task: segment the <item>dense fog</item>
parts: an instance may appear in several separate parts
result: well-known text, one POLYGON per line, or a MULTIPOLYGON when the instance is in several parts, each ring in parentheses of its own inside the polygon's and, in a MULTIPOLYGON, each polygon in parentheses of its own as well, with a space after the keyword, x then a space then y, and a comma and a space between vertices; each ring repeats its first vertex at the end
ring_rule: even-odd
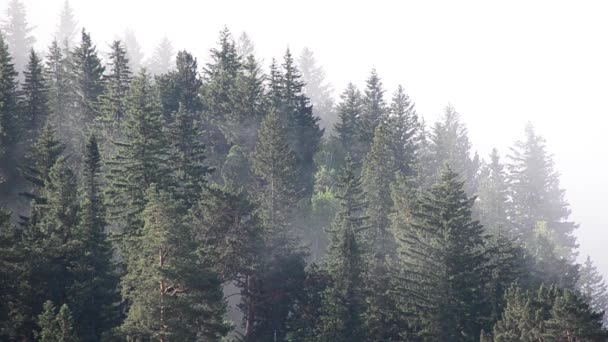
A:
POLYGON ((0 339, 54 341, 130 340, 196 341, 505 341, 606 340, 601 312, 608 307, 608 292, 602 276, 608 274, 604 243, 608 221, 602 214, 608 185, 602 154, 608 139, 603 133, 608 51, 602 42, 608 29, 604 3, 512 2, 508 3, 427 1, 418 3, 231 1, 213 3, 116 1, 2 0, 0 59, 0 263, 0 300, 0 339))

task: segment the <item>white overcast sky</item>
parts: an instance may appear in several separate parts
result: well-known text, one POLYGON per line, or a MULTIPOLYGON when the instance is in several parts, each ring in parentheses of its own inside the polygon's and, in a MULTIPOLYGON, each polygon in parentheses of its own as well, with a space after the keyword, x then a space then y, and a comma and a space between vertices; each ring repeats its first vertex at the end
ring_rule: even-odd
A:
MULTIPOLYGON (((362 86, 372 66, 378 69, 390 96, 397 84, 402 84, 428 122, 433 122, 446 104, 451 103, 462 116, 476 149, 485 157, 494 146, 504 155, 515 140, 521 138, 526 121, 532 122, 538 132, 547 139, 549 151, 553 153, 575 220, 582 225, 577 234, 583 255, 590 254, 603 272, 608 276, 608 215, 605 200, 608 196, 608 177, 606 155, 608 136, 606 100, 608 93, 608 2, 604 1, 352 1, 229 0, 199 1, 70 0, 78 21, 90 31, 100 50, 106 50, 110 42, 127 28, 134 29, 145 52, 150 52, 163 36, 167 36, 177 49, 188 49, 204 62, 209 48, 215 45, 219 31, 226 25, 236 36, 245 30, 256 43, 257 55, 267 62, 273 57, 281 57, 288 45, 295 54, 306 46, 312 49, 338 94, 350 80, 362 86)), ((55 30, 63 0, 24 0, 30 23, 36 26, 37 50, 45 50, 55 30)), ((9 0, 0 0, 3 15, 9 0)))

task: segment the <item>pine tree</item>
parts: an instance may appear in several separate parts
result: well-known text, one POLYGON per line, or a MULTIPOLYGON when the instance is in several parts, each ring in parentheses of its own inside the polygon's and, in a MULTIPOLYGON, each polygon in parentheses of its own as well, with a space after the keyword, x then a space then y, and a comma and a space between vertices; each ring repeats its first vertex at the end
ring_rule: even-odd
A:
POLYGON ((211 260, 206 259, 206 249, 214 246, 203 246, 202 251, 193 239, 193 231, 180 211, 179 206, 166 192, 160 192, 152 185, 145 196, 147 204, 143 214, 144 224, 141 235, 132 241, 133 252, 127 259, 127 273, 122 282, 124 298, 131 304, 121 329, 129 340, 185 341, 200 338, 207 340, 220 340, 229 329, 223 321, 225 310, 220 280, 211 270, 211 260))
POLYGON ((150 77, 143 69, 133 81, 125 99, 127 108, 123 129, 124 141, 115 141, 116 152, 108 163, 108 170, 106 174, 108 181, 108 190, 107 197, 110 201, 109 214, 112 220, 120 229, 126 238, 133 235, 137 235, 142 225, 140 215, 145 206, 145 191, 153 183, 161 185, 167 183, 166 174, 167 145, 162 130, 162 109, 159 98, 158 93, 151 83, 150 77))
POLYGON ((48 98, 48 90, 45 78, 43 72, 43 68, 41 61, 33 50, 31 50, 28 64, 26 70, 24 71, 25 79, 21 90, 23 95, 22 102, 22 113, 24 117, 25 131, 33 136, 37 134, 47 119, 49 113, 48 98))
POLYGON ((38 324, 41 330, 38 336, 38 341, 43 342, 75 342, 80 341, 74 331, 72 314, 68 306, 64 303, 60 308, 58 313, 56 309, 51 301, 47 301, 44 305, 43 313, 38 316, 38 324))
POLYGON ((173 64, 174 52, 173 47, 170 41, 167 37, 164 37, 159 43, 153 52, 152 56, 148 62, 148 68, 151 75, 161 75, 166 73, 170 71, 173 64))
POLYGON ((323 295, 322 313, 322 341, 366 341, 366 332, 363 328, 363 314, 365 310, 365 297, 362 285, 365 268, 361 236, 362 230, 366 228, 365 204, 361 181, 356 175, 356 167, 353 161, 347 157, 346 165, 341 175, 339 189, 340 209, 330 232, 330 245, 328 253, 326 268, 332 282, 323 295))
POLYGON ((366 82, 366 87, 362 101, 362 109, 359 124, 359 128, 358 137, 362 143, 363 153, 365 156, 369 151, 373 142, 374 133, 377 126, 385 116, 387 112, 386 104, 384 98, 384 89, 380 78, 375 69, 372 69, 369 77, 366 82))
MULTIPOLYGON (((70 74, 72 78, 75 104, 75 123, 90 124, 97 116, 94 106, 104 89, 103 75, 105 70, 97 53, 96 48, 92 42, 90 34, 83 29, 81 35, 81 44, 75 47, 70 56, 70 74)), ((74 130, 80 129, 81 126, 71 128, 74 130)))
POLYGON ((114 41, 111 46, 111 51, 109 57, 110 74, 104 76, 105 82, 105 90, 99 97, 98 111, 101 113, 101 119, 105 126, 109 127, 111 135, 121 124, 124 119, 126 111, 126 107, 125 98, 128 91, 131 79, 131 72, 129 66, 129 61, 127 57, 127 52, 120 41, 114 41))
POLYGON ((346 89, 341 95, 341 100, 337 108, 339 119, 334 128, 338 139, 344 150, 351 154, 354 161, 358 163, 362 163, 365 156, 362 142, 359 138, 359 122, 362 112, 361 94, 354 84, 349 83, 346 89))
POLYGON ((411 177, 415 176, 415 166, 417 162, 419 145, 417 140, 417 136, 420 129, 420 124, 413 103, 400 85, 394 95, 389 109, 390 117, 389 121, 393 132, 392 147, 396 162, 399 170, 403 175, 411 177))
POLYGON ((524 140, 518 141, 512 149, 508 169, 510 174, 513 208, 512 216, 517 231, 525 242, 532 241, 535 234, 534 230, 540 222, 545 222, 549 234, 554 236, 556 246, 560 252, 559 256, 571 261, 575 255, 576 241, 573 232, 579 226, 575 223, 569 220, 570 208, 564 197, 564 192, 559 183, 559 175, 554 169, 554 162, 546 150, 544 139, 535 133, 533 127, 529 124, 526 128, 524 140))
POLYGON ((142 66, 143 61, 144 57, 144 53, 142 52, 141 47, 136 37, 135 32, 131 29, 127 29, 124 33, 124 41, 125 49, 127 53, 128 65, 130 70, 137 73, 142 66))
POLYGON ((319 125, 326 133, 331 133, 338 118, 334 110, 334 102, 332 96, 333 90, 332 85, 326 82, 325 77, 325 72, 322 67, 317 65, 317 62, 313 52, 309 48, 304 48, 301 53, 298 60, 298 66, 301 71, 304 84, 303 91, 310 100, 313 106, 315 115, 320 118, 319 125))
POLYGON ((28 54, 35 42, 35 38, 31 35, 32 28, 28 25, 26 17, 26 12, 24 4, 18 0, 11 0, 6 11, 6 19, 4 20, 3 31, 6 35, 6 41, 10 49, 10 53, 13 57, 15 65, 15 69, 19 72, 23 71, 26 64, 28 54))
POLYGON ((604 325, 607 325, 607 321, 606 312, 608 312, 608 287, 605 282, 602 275, 599 272, 589 256, 588 255, 579 272, 579 278, 577 284, 577 288, 581 295, 587 302, 592 309, 597 312, 604 312, 604 325))
POLYGON ((70 49, 74 43, 74 40, 78 32, 78 25, 76 20, 74 16, 73 10, 68 0, 66 0, 59 16, 59 23, 56 29, 55 39, 66 49, 70 49))
POLYGON ((471 341, 479 338, 483 319, 483 284, 478 280, 484 265, 482 226, 471 218, 471 211, 475 198, 468 197, 464 191, 464 184, 456 173, 447 166, 441 174, 441 179, 414 207, 411 214, 413 219, 397 227, 400 234, 400 262, 403 270, 397 291, 402 296, 406 312, 416 313, 416 318, 411 321, 415 334, 425 339, 447 341, 471 341))

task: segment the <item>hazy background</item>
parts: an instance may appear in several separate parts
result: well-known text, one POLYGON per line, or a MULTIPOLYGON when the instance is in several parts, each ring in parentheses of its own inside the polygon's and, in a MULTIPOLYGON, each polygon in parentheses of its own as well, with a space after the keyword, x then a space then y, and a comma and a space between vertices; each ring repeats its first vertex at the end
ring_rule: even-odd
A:
MULTIPOLYGON (((485 157, 494 146, 504 155, 513 142, 521 137, 527 120, 532 122, 538 133, 546 137, 548 150, 552 153, 576 221, 582 225, 577 233, 582 258, 589 253, 603 274, 608 276, 607 239, 608 216, 604 199, 608 198, 608 174, 605 161, 608 136, 606 100, 608 92, 608 4, 604 1, 366 1, 279 1, 245 0, 200 1, 70 0, 76 19, 90 32, 100 51, 107 51, 112 40, 123 35, 126 28, 132 29, 147 56, 164 36, 168 37, 176 50, 187 49, 203 62, 225 24, 236 37, 245 30, 255 43, 257 56, 263 58, 266 67, 272 57, 281 57, 288 45, 297 56, 303 47, 309 47, 325 70, 337 96, 351 80, 362 87, 372 67, 376 67, 383 80, 389 99, 397 84, 402 84, 428 123, 433 123, 447 103, 453 104, 467 126, 475 149, 485 157)), ((35 25, 36 49, 45 53, 55 30, 64 0, 24 0, 30 25, 35 25)), ((0 9, 4 18, 8 0, 0 0, 0 9)))

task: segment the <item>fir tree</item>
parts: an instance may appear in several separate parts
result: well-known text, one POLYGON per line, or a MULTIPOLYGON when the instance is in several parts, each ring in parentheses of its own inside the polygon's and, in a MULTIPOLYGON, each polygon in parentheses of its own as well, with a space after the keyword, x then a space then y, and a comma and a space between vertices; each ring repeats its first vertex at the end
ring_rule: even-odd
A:
POLYGON ((340 178, 339 190, 340 208, 330 232, 330 245, 327 258, 327 271, 331 280, 331 284, 323 295, 322 313, 322 341, 366 341, 366 333, 363 327, 363 315, 365 311, 365 297, 362 285, 365 268, 361 236, 362 230, 366 228, 365 205, 364 196, 360 179, 356 175, 356 166, 351 159, 347 158, 345 167, 340 178))
MULTIPOLYGON (((15 169, 10 166, 15 164, 13 148, 18 141, 22 126, 21 119, 19 114, 16 77, 17 73, 14 68, 13 61, 9 52, 9 48, 1 34, 0 37, 0 166, 0 179, 6 181, 12 181, 15 176, 15 169)), ((10 182, 4 182, 2 192, 5 192, 10 182)))
POLYGON ((76 20, 74 16, 73 10, 68 0, 66 0, 59 16, 59 23, 56 29, 55 39, 66 49, 70 49, 74 43, 74 40, 78 32, 78 25, 76 20))
POLYGON ((202 109, 202 104, 199 96, 201 91, 202 83, 198 73, 198 66, 196 58, 186 51, 181 51, 177 53, 176 62, 176 69, 164 75, 157 77, 157 82, 160 88, 165 118, 169 122, 173 119, 172 117, 181 105, 185 111, 191 112, 198 115, 202 109))
POLYGON ((158 192, 153 185, 147 192, 146 199, 147 204, 143 213, 144 225, 140 236, 132 241, 134 250, 127 259, 127 273, 122 282, 124 298, 130 302, 130 307, 121 329, 129 340, 149 339, 163 341, 182 341, 200 338, 207 340, 218 340, 227 333, 228 328, 223 321, 225 310, 220 280, 211 270, 211 262, 205 258, 205 247, 210 248, 214 246, 205 246, 201 250, 193 239, 193 231, 180 211, 179 206, 166 192, 158 192))
POLYGON ((25 79, 21 90, 23 95, 22 100, 22 113, 24 117, 25 130, 34 136, 41 129, 49 114, 48 99, 48 90, 45 78, 43 74, 43 68, 41 61, 32 49, 29 56, 29 61, 26 70, 24 71, 25 79))
POLYGON ((31 34, 32 28, 27 23, 25 6, 20 0, 11 0, 6 11, 6 19, 4 20, 3 31, 6 35, 6 41, 10 49, 10 54, 14 57, 15 69, 19 72, 23 71, 27 63, 27 58, 28 54, 36 40, 31 34))
POLYGON ((54 40, 51 45, 47 54, 46 69, 46 78, 49 91, 48 91, 50 115, 52 123, 56 126, 64 137, 67 133, 67 121, 69 121, 69 113, 71 85, 69 75, 68 57, 61 48, 57 40, 54 40))

